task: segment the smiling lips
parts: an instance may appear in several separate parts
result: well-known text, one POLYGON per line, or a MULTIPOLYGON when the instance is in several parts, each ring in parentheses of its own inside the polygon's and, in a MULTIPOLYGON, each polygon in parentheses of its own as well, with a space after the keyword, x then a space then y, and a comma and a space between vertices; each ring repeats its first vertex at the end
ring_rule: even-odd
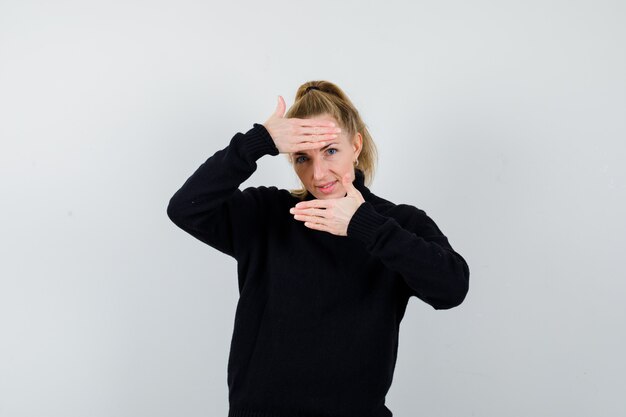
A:
POLYGON ((337 182, 338 181, 329 182, 327 186, 317 186, 320 191, 321 192, 325 194, 330 194, 334 192, 335 190, 335 186, 337 182))
POLYGON ((320 186, 316 186, 320 188, 325 188, 330 185, 336 182, 337 181, 334 181, 327 183, 320 186))

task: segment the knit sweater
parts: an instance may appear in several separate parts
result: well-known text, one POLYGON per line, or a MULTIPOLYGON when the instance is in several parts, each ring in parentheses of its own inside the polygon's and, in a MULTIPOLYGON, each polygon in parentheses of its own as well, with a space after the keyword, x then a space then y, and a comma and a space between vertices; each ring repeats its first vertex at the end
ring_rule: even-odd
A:
MULTIPOLYGON (((254 123, 249 132, 235 134, 228 145, 207 159, 170 199, 166 214, 176 225, 199 240, 237 260, 239 294, 227 368, 229 395, 229 417, 389 417, 393 414, 385 405, 385 397, 391 385, 397 356, 400 324, 410 297, 415 296, 436 309, 449 309, 460 304, 468 293, 469 271, 467 263, 450 245, 447 238, 424 211, 408 204, 396 204, 375 195, 365 186, 363 172, 357 169, 354 184, 365 199, 350 219, 345 237, 309 228, 288 211, 299 201, 287 190, 271 186, 248 187, 242 191, 238 187, 256 171, 259 157, 280 154, 264 125, 254 123)), ((306 201, 315 198, 309 192, 306 201)))

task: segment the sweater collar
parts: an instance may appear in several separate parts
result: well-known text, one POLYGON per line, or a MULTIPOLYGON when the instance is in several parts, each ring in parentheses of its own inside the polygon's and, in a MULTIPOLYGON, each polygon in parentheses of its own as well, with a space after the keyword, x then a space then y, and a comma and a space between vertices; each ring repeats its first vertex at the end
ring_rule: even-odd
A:
MULTIPOLYGON (((357 190, 359 190, 363 196, 365 200, 369 200, 371 193, 369 189, 365 186, 364 181, 364 174, 362 170, 355 168, 355 178, 353 184, 357 190)), ((307 196, 303 199, 306 201, 316 199, 310 192, 307 192, 307 196)))

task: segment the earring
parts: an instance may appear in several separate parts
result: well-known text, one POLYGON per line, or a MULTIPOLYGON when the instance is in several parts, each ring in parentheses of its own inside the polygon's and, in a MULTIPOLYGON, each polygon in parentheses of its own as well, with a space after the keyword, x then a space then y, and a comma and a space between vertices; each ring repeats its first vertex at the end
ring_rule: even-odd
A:
POLYGON ((359 160, 358 162, 358 157, 355 162, 356 162, 355 165, 355 167, 358 166, 359 160))

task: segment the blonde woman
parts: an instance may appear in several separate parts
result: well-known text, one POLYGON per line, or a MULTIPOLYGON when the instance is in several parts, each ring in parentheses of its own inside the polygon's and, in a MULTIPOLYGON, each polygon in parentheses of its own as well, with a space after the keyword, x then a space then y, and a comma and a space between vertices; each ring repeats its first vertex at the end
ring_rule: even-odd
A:
POLYGON ((203 242, 237 260, 239 296, 227 370, 230 409, 228 417, 349 417, 389 417, 393 414, 385 405, 385 397, 391 385, 397 356, 399 326, 411 295, 438 309, 450 309, 462 303, 468 291, 469 269, 465 259, 452 248, 446 236, 423 210, 407 204, 395 204, 376 195, 368 187, 375 171, 376 148, 367 128, 353 104, 338 86, 328 81, 309 81, 298 88, 295 102, 288 112, 281 96, 275 111, 264 124, 255 124, 245 133, 235 133, 229 144, 206 160, 171 198, 166 213, 176 225, 203 242), (282 154, 288 158, 301 182, 301 189, 287 190, 269 186, 238 188, 257 168, 256 161, 263 156, 282 154))

